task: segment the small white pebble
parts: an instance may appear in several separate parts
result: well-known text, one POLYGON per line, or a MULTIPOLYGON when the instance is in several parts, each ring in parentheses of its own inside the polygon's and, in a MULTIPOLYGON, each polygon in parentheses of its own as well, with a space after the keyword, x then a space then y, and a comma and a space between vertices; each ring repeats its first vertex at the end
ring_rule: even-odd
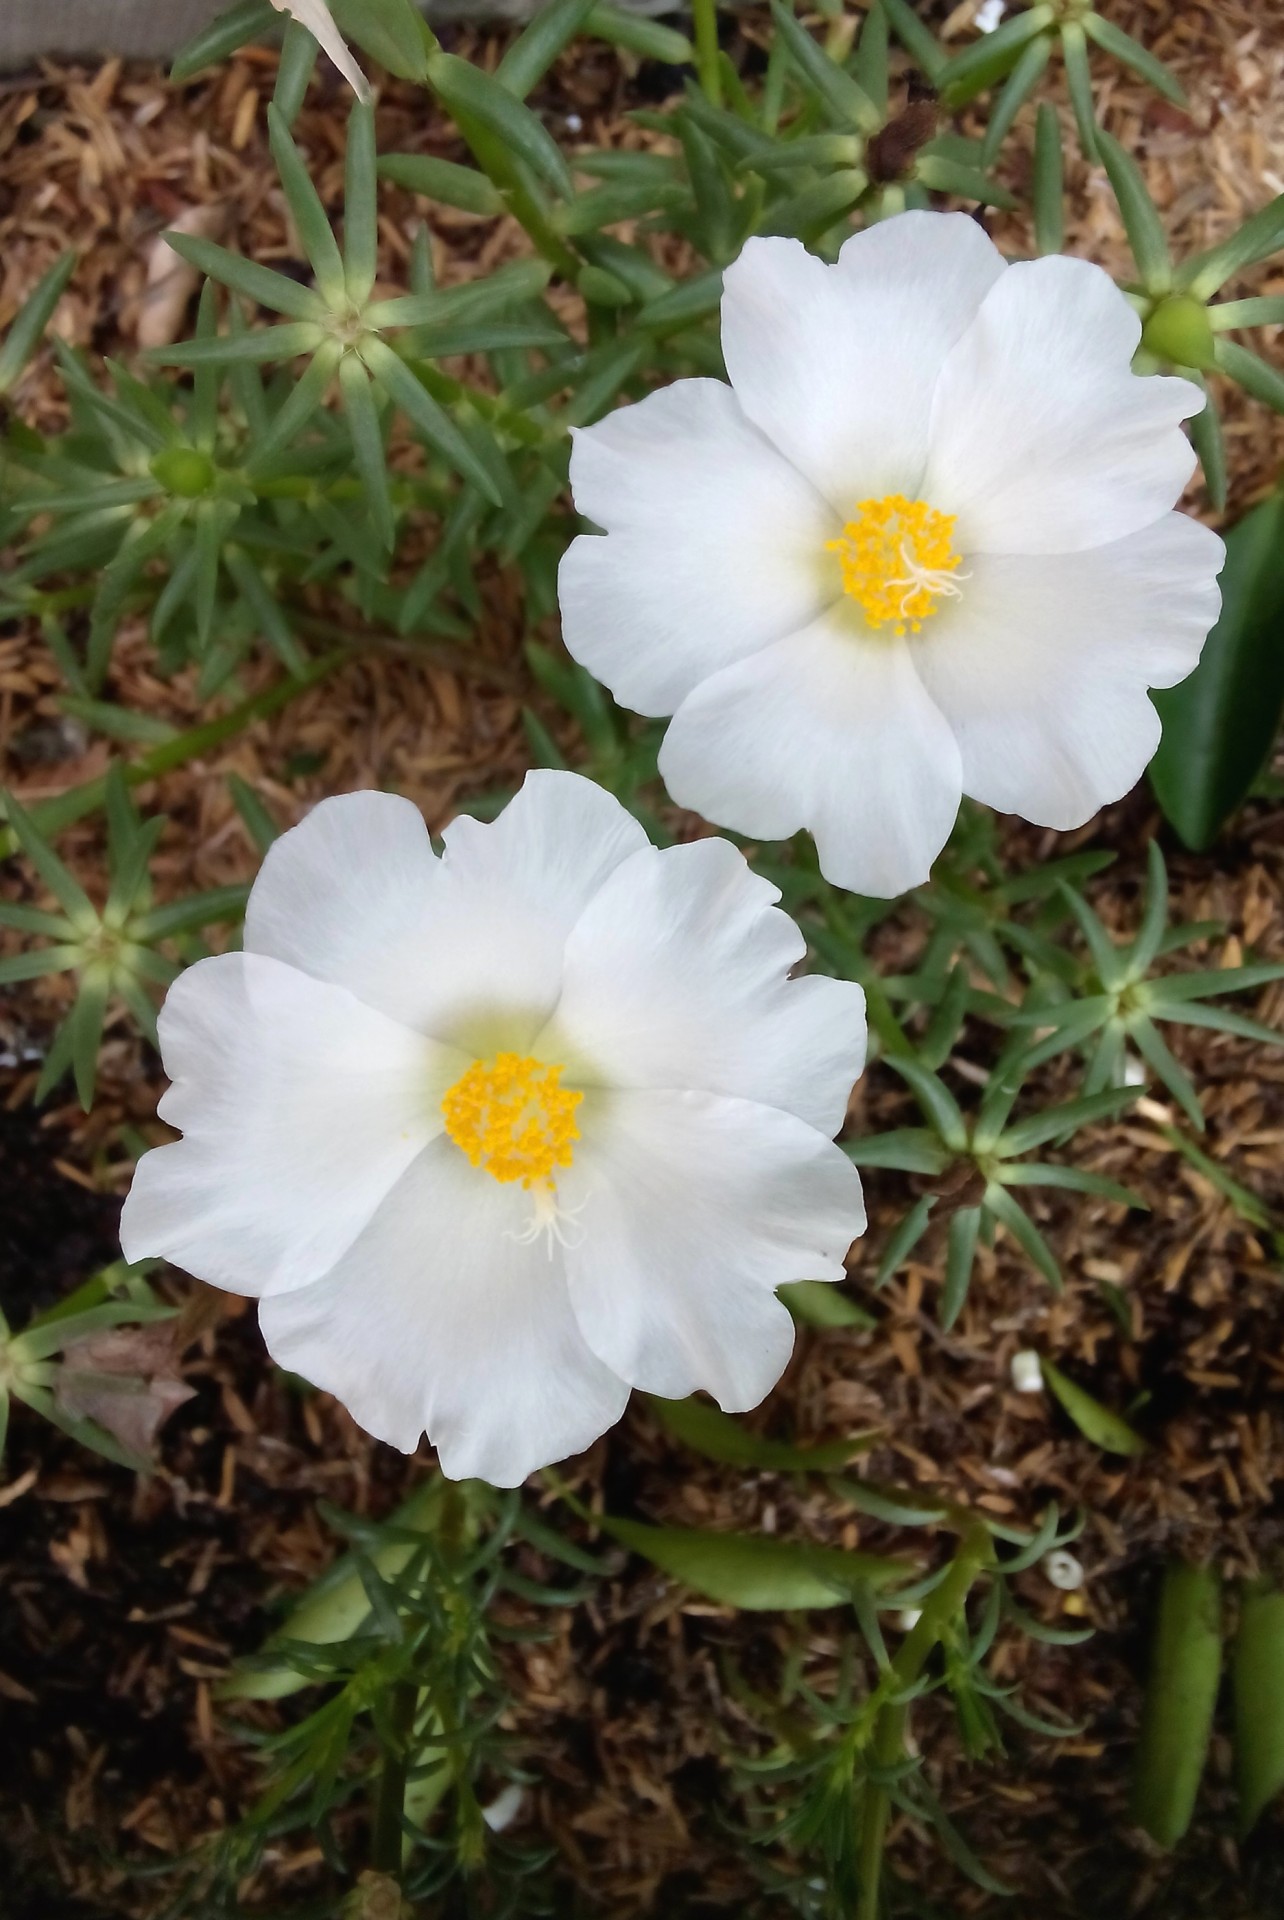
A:
POLYGON ((1122 1075, 1121 1084, 1125 1086, 1141 1086, 1147 1084, 1149 1076, 1144 1063, 1134 1055, 1125 1053, 1122 1064, 1122 1075))
POLYGON ((895 1624, 900 1631, 908 1633, 918 1624, 922 1616, 922 1610, 917 1608, 907 1608, 900 1611, 895 1618, 895 1624))
POLYGON ((974 18, 974 24, 978 31, 987 34, 992 33, 998 27, 1006 9, 1006 0, 984 0, 974 18))
POLYGON ((1084 1570, 1077 1558, 1065 1550, 1057 1549, 1046 1554, 1041 1563, 1044 1573, 1051 1584, 1059 1590, 1069 1592, 1080 1588, 1084 1581, 1084 1570))
POLYGON ((565 116, 565 130, 571 134, 580 134, 583 130, 583 119, 578 113, 571 112, 565 116))
POLYGON ((1019 1393, 1037 1393, 1043 1391, 1044 1383, 1039 1354, 1031 1348, 1014 1352, 1010 1362, 1010 1375, 1013 1388, 1019 1393))
POLYGON ((482 1809, 482 1816, 487 1826, 492 1832, 501 1833, 511 1826, 521 1811, 525 1798, 525 1789, 516 1783, 511 1783, 503 1789, 492 1803, 482 1809))

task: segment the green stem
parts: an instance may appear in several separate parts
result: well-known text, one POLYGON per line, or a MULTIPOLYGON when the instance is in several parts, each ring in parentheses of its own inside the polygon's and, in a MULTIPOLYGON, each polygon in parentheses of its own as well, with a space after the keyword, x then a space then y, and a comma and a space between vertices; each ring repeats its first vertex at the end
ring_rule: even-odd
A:
MULTIPOLYGON (((884 1772, 897 1764, 903 1754, 908 1706, 896 1699, 918 1680, 930 1655, 948 1627, 961 1613, 973 1583, 993 1556, 991 1537, 983 1525, 974 1522, 965 1534, 947 1575, 926 1601, 920 1619, 906 1637, 847 1739, 851 1759, 869 1738, 871 1767, 884 1772)), ((878 1920, 883 1856, 890 1806, 886 1788, 867 1781, 861 1799, 858 1850, 860 1894, 854 1920, 878 1920)))
MULTIPOLYGON (((191 729, 161 743, 121 768, 127 785, 134 788, 215 749, 253 723, 282 709, 295 697, 319 682, 337 667, 353 657, 351 647, 335 648, 314 661, 303 675, 281 679, 221 717, 191 729)), ((38 830, 51 835, 99 809, 105 804, 107 781, 105 775, 31 806, 29 813, 38 830)), ((17 841, 10 828, 0 829, 0 859, 8 858, 16 851, 17 841)))
POLYGON ((720 68, 716 7, 716 0, 693 0, 697 75, 703 93, 712 106, 721 108, 723 104, 722 78, 720 68))
POLYGON ((379 1775, 372 1819, 371 1866, 376 1871, 400 1878, 402 1822, 410 1754, 410 1745, 419 1694, 419 1690, 413 1680, 403 1679, 395 1683, 391 1705, 392 1739, 385 1752, 379 1775))

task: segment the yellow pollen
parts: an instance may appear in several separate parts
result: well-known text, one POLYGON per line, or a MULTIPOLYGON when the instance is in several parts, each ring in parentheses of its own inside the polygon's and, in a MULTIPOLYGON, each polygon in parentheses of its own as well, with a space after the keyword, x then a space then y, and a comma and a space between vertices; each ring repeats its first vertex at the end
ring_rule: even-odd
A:
POLYGON ((826 543, 826 550, 838 553, 844 591, 859 603, 872 629, 892 622, 898 635, 917 630, 936 611, 939 598, 960 596, 958 582, 970 576, 957 573, 961 558, 951 545, 956 516, 943 514, 921 501, 911 501, 898 493, 858 503, 854 518, 844 526, 841 536, 826 543))
POLYGON ((580 1137, 574 1117, 584 1095, 560 1086, 561 1064, 545 1065, 535 1059, 503 1051, 488 1061, 476 1060, 443 1097, 442 1108, 446 1132, 472 1163, 503 1183, 520 1182, 526 1188, 549 1185, 555 1170, 571 1166, 573 1142, 580 1137))

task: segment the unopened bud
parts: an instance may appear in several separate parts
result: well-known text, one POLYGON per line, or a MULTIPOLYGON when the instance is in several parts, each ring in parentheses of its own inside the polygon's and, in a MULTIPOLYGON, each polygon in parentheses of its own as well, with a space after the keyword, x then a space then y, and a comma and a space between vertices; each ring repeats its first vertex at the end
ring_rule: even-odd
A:
POLYGON ((1214 361, 1215 337, 1204 302, 1188 294, 1174 294, 1162 298, 1144 323, 1141 346, 1157 359, 1172 364, 1200 369, 1210 367, 1214 361))

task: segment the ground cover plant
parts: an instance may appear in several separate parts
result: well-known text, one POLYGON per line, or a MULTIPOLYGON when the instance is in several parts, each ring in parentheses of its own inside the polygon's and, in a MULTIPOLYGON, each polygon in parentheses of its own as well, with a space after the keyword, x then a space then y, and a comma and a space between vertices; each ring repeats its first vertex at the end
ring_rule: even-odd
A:
MULTIPOLYGON (((681 27, 560 0, 504 45, 447 47, 402 0, 355 0, 290 19, 278 58, 254 43, 280 22, 269 5, 236 6, 178 59, 175 77, 211 95, 233 74, 245 148, 262 120, 268 247, 224 246, 208 205, 156 244, 151 316, 128 358, 67 345, 57 324, 77 262, 49 264, 14 309, 1 345, 0 609, 95 759, 82 780, 6 790, 0 978, 33 1025, 15 1049, 15 1160, 36 1120, 77 1103, 82 1182, 121 1194, 132 1265, 85 1251, 3 1299, 11 1448, 40 1448, 43 1421, 132 1484, 139 1521, 160 1489, 206 1483, 201 1381, 218 1381, 239 1439, 185 1532, 180 1498, 170 1559, 183 1575, 135 1610, 174 1625, 209 1770, 196 1816, 142 1798, 65 1882, 114 1912, 986 1911, 1035 1892, 1082 1910, 1225 1894, 1233 1835, 1246 1913, 1279 1880, 1269 1810, 1284 1780, 1272 1382, 1278 1382, 1278 980, 1272 879, 1251 865, 1231 900, 1199 850, 1268 773, 1283 691, 1277 494, 1236 448, 1271 445, 1284 194, 1183 252, 1151 195, 1124 119, 1107 126, 1120 73, 1170 114, 1186 95, 1143 40, 1087 7, 1043 5, 964 34, 905 2, 681 27), (1084 496, 1101 520, 1039 604, 1070 611, 1092 549, 1160 523, 1181 528, 1140 585, 1110 576, 1116 656, 1151 619, 1163 736, 1144 790, 1098 832, 1090 817, 1143 771, 1153 712, 1137 675, 1102 679, 1116 754, 1041 798, 1079 694, 1051 673, 985 758, 1029 610, 1004 639, 1003 667, 921 739, 894 705, 877 737, 915 771, 898 787, 872 745, 842 768, 847 804, 799 799, 778 813, 790 768, 820 766, 815 707, 802 751, 770 757, 790 737, 786 693, 737 741, 730 781, 718 773, 728 719, 682 744, 683 700, 645 651, 676 617, 707 626, 721 523, 693 519, 682 463, 744 362, 735 288, 790 260, 809 287, 855 234, 887 248, 944 224, 984 277, 1008 275, 985 236, 1107 302, 1127 338, 1084 496), (587 1275, 576 1374, 537 1364, 547 1290, 592 1238, 591 1202, 562 1179, 588 1156, 594 1077, 545 1068, 536 1035, 475 1037, 465 1021, 439 1090, 448 1135, 509 1201, 500 1272, 522 1284, 490 1322, 485 1280, 418 1320, 373 1291, 390 1247, 309 1322, 303 1258, 355 1178, 311 1120, 325 1091, 304 1083, 283 1124, 234 1098, 218 1119, 233 1154, 174 1200, 154 1110, 160 999, 187 1135, 207 1125, 205 1090, 241 1031, 262 1061, 290 1028, 291 1004, 201 1011, 199 985, 291 961, 315 996, 319 948, 280 930, 300 848, 321 846, 312 918, 348 906, 384 995, 442 971, 447 941, 405 949, 370 876, 435 854, 407 799, 300 806, 360 785, 423 789, 415 759, 468 685, 481 722, 427 821, 477 889, 514 835, 525 850, 450 961, 470 988, 491 967, 534 969, 541 935, 515 879, 561 884, 556 859, 608 838, 637 862, 604 913, 578 1048, 645 948, 667 880, 689 875, 688 944, 667 933, 636 1005, 646 1071, 677 1005, 703 1046, 751 1035, 735 1081, 776 1132, 736 1134, 717 1241, 736 1278, 679 1356, 669 1299, 653 1330, 607 1290, 637 1235, 587 1275), (352 672, 354 657, 429 673, 433 720, 362 688, 345 723, 417 741, 400 774, 346 779, 297 718, 352 672), (243 1526, 246 1471, 272 1485, 294 1430, 271 1626, 219 1610, 220 1529, 243 1526), (684 1744, 662 1792, 669 1839, 632 1862, 616 1835, 636 1727, 664 1717, 669 1686, 684 1744), (247 1323, 222 1360, 221 1300, 154 1256, 237 1290, 275 1231, 266 1196, 226 1224, 229 1188, 298 1200, 262 1325, 281 1378, 247 1323), (609 142, 549 90, 598 61, 654 76, 609 142), (1066 183, 1108 200, 1132 259, 1109 254, 1119 284, 1058 266, 1074 203, 1066 183), (1066 1839, 1067 1808, 1108 1744, 1122 1860, 1066 1839), (1095 1639, 1130 1626, 1140 1726, 1114 1721, 1095 1639), (1151 458, 1117 416, 1135 403, 1162 432, 1165 495, 1125 526, 1135 472, 1151 458), (560 1798, 576 1742, 616 1756, 597 1818, 560 1798), (202 807, 242 849, 196 883, 177 846, 205 832, 202 807), (658 484, 637 423, 672 418, 658 484), (516 1096, 513 1164, 500 1163, 494 1106, 516 1096), (1021 1797, 1034 1795, 1060 1851, 1042 1860, 1021 1797), (661 1677, 654 1637, 683 1641, 681 1685, 661 1677), (407 1470, 434 1364, 429 1453, 407 1470), (197 802, 171 783, 225 754, 197 802), (181 688, 186 725, 159 716, 153 689, 181 688), (272 766, 254 744, 278 717, 289 744, 272 766), (529 785, 487 714, 523 738, 529 785), (1062 835, 999 822, 985 797, 1062 835), (1169 514, 1187 466, 1201 462, 1183 513, 1169 514), (854 1167, 864 1175, 873 1225, 862 1227, 854 1167)), ((842 588, 886 634, 869 657, 920 659, 917 628, 980 595, 987 555, 889 482, 830 541, 842 588)), ((443 1195, 421 1205, 412 1260, 463 1269, 486 1221, 470 1217, 444 1255, 443 1195)), ((78 1594, 104 1557, 91 1492, 53 1561, 78 1594)), ((70 1643, 20 1570, 16 1624, 55 1670, 70 1643)), ((111 1727, 81 1743, 68 1828, 116 1767, 111 1727)), ((796 453, 797 408, 754 419, 713 490, 735 481, 763 438, 796 453)), ((977 383, 980 451, 1034 394, 977 383)), ((44 1750, 11 1843, 24 1877, 51 1776, 44 1750)), ((665 1056, 665 1092, 708 1088, 690 1042, 665 1056)), ((382 1011, 348 1044, 393 1085, 382 1011)), ((723 601, 786 590, 745 567, 717 577, 723 601)), ((712 1134, 664 1120, 688 1167, 713 1159, 712 1134)), ((1074 393, 1073 324, 1040 387, 1074 393)), ((656 1220, 689 1207, 671 1150, 656 1220)), ((755 567, 782 523, 773 497, 750 546, 755 567)), ((20 1467, 4 1495, 20 1514, 39 1469, 20 1467)), ((345 1127, 364 1125, 357 1078, 342 1081, 345 1127)), ((18 1710, 39 1705, 20 1664, 6 1679, 18 1710)))

